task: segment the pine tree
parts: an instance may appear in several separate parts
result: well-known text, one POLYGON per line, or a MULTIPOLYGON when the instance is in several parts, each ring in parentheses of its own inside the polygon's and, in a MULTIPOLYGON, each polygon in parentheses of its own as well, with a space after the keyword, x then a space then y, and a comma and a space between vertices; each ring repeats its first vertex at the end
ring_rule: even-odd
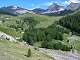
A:
POLYGON ((29 47, 27 57, 31 57, 31 49, 29 47))

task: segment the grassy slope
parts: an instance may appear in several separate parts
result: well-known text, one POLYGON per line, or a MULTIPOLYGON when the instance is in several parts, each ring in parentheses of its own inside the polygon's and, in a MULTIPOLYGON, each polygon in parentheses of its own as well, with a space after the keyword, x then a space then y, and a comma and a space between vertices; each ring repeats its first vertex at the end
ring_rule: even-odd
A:
MULTIPOLYGON (((45 28, 49 26, 54 23, 54 22, 59 20, 61 17, 62 16, 48 16, 40 15, 34 14, 36 15, 32 14, 27 14, 16 16, 12 16, 8 15, 0 14, 0 20, 1 22, 1 20, 5 20, 5 23, 2 23, 0 22, 0 27, 0 31, 4 32, 15 37, 21 37, 23 35, 19 32, 21 31, 17 31, 14 29, 12 29, 6 26, 11 25, 13 25, 11 24, 17 25, 16 22, 16 21, 20 20, 25 17, 34 17, 35 19, 36 20, 40 22, 41 23, 39 23, 34 27, 39 28, 45 28), (7 18, 8 18, 8 19, 7 20, 7 18)), ((80 42, 76 41, 75 44, 77 45, 75 45, 77 50, 80 50, 80 46, 79 48, 80 42)), ((37 44, 37 46, 40 46, 40 42, 39 41, 39 45, 38 44, 38 43, 33 44, 36 46, 37 44)))
POLYGON ((10 28, 7 26, 14 24, 15 25, 17 23, 15 23, 17 19, 13 16, 8 15, 0 14, 0 31, 1 31, 7 34, 11 35, 15 37, 20 37, 21 35, 21 33, 20 32, 15 30, 15 29, 10 28), (3 19, 5 21, 6 22, 2 23, 3 19), (8 18, 8 19, 7 20, 7 18, 8 18))
POLYGON ((15 31, 15 29, 12 29, 7 26, 13 25, 17 26, 17 25, 16 21, 20 21, 21 20, 25 17, 35 17, 33 18, 39 22, 35 27, 38 28, 45 28, 53 24, 53 23, 61 18, 61 16, 55 17, 57 16, 46 16, 40 15, 34 14, 36 15, 32 14, 28 14, 27 12, 27 14, 16 16, 12 16, 8 15, 0 14, 0 21, 5 20, 5 22, 4 23, 0 22, 0 31, 4 32, 15 37, 19 37, 23 34, 20 33, 20 31, 15 31))
POLYGON ((14 37, 20 37, 21 35, 21 33, 20 32, 10 28, 6 27, 2 26, 4 27, 0 26, 0 31, 1 31, 14 37))
MULTIPOLYGON (((18 43, 13 43, 6 41, 0 41, 0 60, 53 60, 47 56, 44 55, 39 52, 34 50, 34 49, 31 48, 32 53, 32 57, 29 58, 23 55, 27 54, 28 47, 26 47, 22 45, 21 45, 18 43)), ((20 33, 20 31, 15 31, 17 30, 8 27, 8 26, 14 24, 15 26, 16 24, 17 26, 16 21, 21 20, 21 18, 26 17, 30 17, 31 16, 35 18, 35 19, 41 23, 37 24, 36 28, 44 28, 50 25, 55 21, 56 21, 56 18, 61 18, 59 17, 54 17, 44 16, 38 15, 28 14, 17 16, 12 16, 8 15, 0 14, 0 30, 1 31, 8 34, 14 36, 15 37, 19 37, 23 34, 20 33), (4 20, 6 21, 3 23, 1 21, 4 20)))
POLYGON ((35 17, 33 18, 39 22, 36 27, 37 28, 45 28, 51 25, 56 21, 57 21, 62 17, 60 16, 47 16, 34 14, 30 14, 26 13, 28 14, 21 15, 17 17, 19 18, 23 17, 21 18, 26 17, 35 17))
POLYGON ((43 54, 42 54, 39 52, 31 48, 32 54, 32 56, 30 57, 26 57, 25 54, 27 54, 28 47, 24 47, 26 46, 19 44, 21 43, 12 43, 8 41, 0 41, 0 60, 54 60, 49 57, 43 54))

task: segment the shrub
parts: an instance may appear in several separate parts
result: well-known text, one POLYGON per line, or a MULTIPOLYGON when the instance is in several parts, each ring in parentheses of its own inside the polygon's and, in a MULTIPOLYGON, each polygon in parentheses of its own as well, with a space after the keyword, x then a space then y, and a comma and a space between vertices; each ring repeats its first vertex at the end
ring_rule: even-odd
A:
POLYGON ((72 48, 66 45, 63 45, 61 49, 63 51, 70 51, 71 49, 72 48))
POLYGON ((31 57, 31 49, 28 49, 28 52, 27 57, 31 57))
POLYGON ((55 49, 56 50, 69 51, 71 50, 71 47, 67 45, 64 45, 61 41, 55 40, 51 40, 53 41, 44 41, 41 45, 42 48, 55 49))

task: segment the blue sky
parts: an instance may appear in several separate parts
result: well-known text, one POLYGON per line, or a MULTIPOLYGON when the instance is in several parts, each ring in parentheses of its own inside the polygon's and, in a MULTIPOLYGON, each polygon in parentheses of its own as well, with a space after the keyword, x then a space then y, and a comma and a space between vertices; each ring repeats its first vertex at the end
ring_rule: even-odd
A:
POLYGON ((19 6, 25 8, 31 9, 38 8, 46 8, 50 5, 55 2, 62 5, 65 5, 69 4, 69 1, 79 1, 77 0, 0 0, 0 7, 8 6, 13 5, 19 6))

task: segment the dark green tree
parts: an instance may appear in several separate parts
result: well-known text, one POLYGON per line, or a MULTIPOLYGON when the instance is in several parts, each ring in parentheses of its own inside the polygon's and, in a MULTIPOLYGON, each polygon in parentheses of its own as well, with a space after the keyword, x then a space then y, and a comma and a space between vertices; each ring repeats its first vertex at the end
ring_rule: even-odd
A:
POLYGON ((22 39, 28 43, 28 44, 33 45, 34 39, 35 34, 34 36, 34 30, 35 26, 37 23, 33 17, 26 17, 28 18, 24 18, 24 21, 27 25, 28 23, 28 29, 26 29, 24 33, 22 38, 24 38, 22 39))
POLYGON ((27 57, 31 57, 31 49, 29 47, 27 57))

